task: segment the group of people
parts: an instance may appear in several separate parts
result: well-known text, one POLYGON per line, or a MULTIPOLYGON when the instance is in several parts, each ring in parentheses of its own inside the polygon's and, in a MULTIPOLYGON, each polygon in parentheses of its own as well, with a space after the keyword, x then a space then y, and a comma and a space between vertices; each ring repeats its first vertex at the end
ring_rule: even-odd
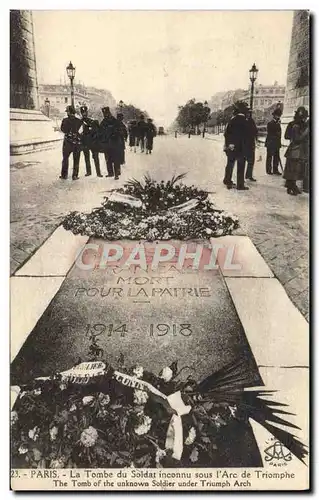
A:
MULTIPOLYGON (((253 171, 258 134, 258 129, 252 117, 252 111, 245 102, 238 101, 234 106, 234 113, 224 132, 225 141, 224 150, 227 157, 227 164, 225 170, 224 183, 229 190, 235 186, 232 180, 232 176, 235 163, 237 160, 237 190, 246 190, 250 189, 245 185, 245 180, 256 181, 253 175, 253 171)), ((309 187, 309 122, 307 109, 301 106, 297 109, 293 121, 288 124, 284 136, 290 143, 285 153, 286 160, 283 177, 286 181, 285 186, 289 195, 296 195, 301 193, 295 181, 303 180, 303 190, 308 193, 309 187)), ((280 151, 282 144, 281 118, 282 112, 281 107, 277 107, 272 114, 273 118, 267 125, 267 134, 265 145, 267 150, 266 161, 266 174, 282 176, 278 167, 281 166, 280 151)))
POLYGON ((153 149, 153 144, 154 138, 157 134, 156 128, 151 118, 148 118, 146 123, 144 115, 141 115, 140 120, 132 120, 129 125, 128 129, 129 137, 129 146, 131 151, 133 150, 136 154, 136 149, 139 145, 142 152, 146 151, 146 154, 151 154, 153 149))
POLYGON ((124 118, 122 113, 117 113, 116 117, 113 116, 109 107, 102 107, 103 120, 100 123, 88 116, 88 110, 87 106, 81 106, 80 110, 81 118, 77 118, 75 108, 69 105, 66 109, 67 117, 62 120, 61 126, 61 130, 64 134, 64 138, 62 150, 62 166, 60 179, 68 179, 69 159, 70 155, 73 154, 73 166, 72 179, 76 181, 79 177, 79 167, 81 152, 83 152, 86 166, 86 176, 92 175, 91 162, 91 153, 93 158, 97 177, 102 177, 99 154, 104 153, 107 170, 107 177, 113 177, 117 181, 121 173, 121 166, 125 164, 125 146, 128 136, 130 148, 136 152, 136 148, 139 144, 143 153, 146 147, 146 153, 151 153, 153 146, 153 139, 156 134, 156 129, 151 119, 145 120, 145 116, 141 114, 139 122, 134 121, 129 124, 128 130, 123 120, 124 118))

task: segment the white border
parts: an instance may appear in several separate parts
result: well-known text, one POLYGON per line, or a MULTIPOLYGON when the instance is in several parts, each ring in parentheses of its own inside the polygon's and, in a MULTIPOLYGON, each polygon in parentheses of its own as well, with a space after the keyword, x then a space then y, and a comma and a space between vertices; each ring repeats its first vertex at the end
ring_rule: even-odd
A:
MULTIPOLYGON (((3 107, 0 138, 2 143, 1 152, 2 161, 1 184, 6 187, 2 191, 0 199, 2 220, 1 221, 2 238, 1 253, 1 284, 8 284, 1 289, 0 315, 2 322, 1 368, 2 398, 4 409, 9 401, 9 293, 8 285, 9 281, 9 176, 9 37, 9 9, 62 9, 87 9, 89 5, 92 10, 98 9, 103 10, 107 9, 122 10, 126 9, 151 10, 159 9, 164 10, 182 9, 211 10, 219 6, 210 1, 196 0, 162 0, 158 2, 135 0, 133 8, 131 0, 120 0, 104 1, 91 0, 88 4, 87 0, 78 0, 74 2, 63 0, 47 0, 44 4, 42 0, 25 1, 21 0, 18 2, 14 1, 1 3, 0 12, 1 25, 0 38, 1 64, 4 76, 1 80, 1 94, 3 107)), ((259 10, 276 10, 309 9, 315 17, 318 11, 318 1, 308 0, 307 4, 300 1, 278 1, 272 0, 255 2, 244 0, 240 1, 240 10, 256 10, 257 5, 259 10)), ((1 463, 0 488, 2 498, 10 498, 12 493, 8 491, 9 484, 8 471, 9 467, 8 460, 9 455, 8 416, 5 411, 1 413, 2 444, 3 450, 0 456, 1 463), (8 446, 4 452, 4 442, 8 446)), ((238 10, 239 2, 223 0, 223 10, 238 10)), ((316 55, 313 59, 313 66, 317 60, 318 46, 318 38, 315 34, 315 21, 313 27, 313 49, 316 55)), ((315 460, 317 465, 313 467, 313 479, 319 476, 319 461, 315 460)), ((319 116, 317 102, 315 102, 312 111, 314 116, 319 116)), ((312 309, 318 311, 319 299, 314 300, 312 309)), ((313 67, 313 90, 317 74, 317 68, 313 67)), ((319 415, 318 397, 314 409, 314 415, 319 415)), ((317 199, 317 182, 313 188, 313 199, 317 199)), ((316 219, 317 211, 317 203, 313 208, 313 218, 316 219)), ((314 128, 313 135, 313 148, 315 148, 316 133, 314 128)), ((315 277, 317 282, 319 272, 316 268, 315 277)), ((192 494, 192 498, 199 498, 199 494, 192 494)), ((223 498, 230 498, 232 494, 226 494, 223 498)), ((314 235, 314 244, 318 242, 315 234, 314 235)), ((312 455, 316 451, 313 443, 312 455)), ((314 327, 313 338, 317 337, 314 327)), ((313 165, 313 170, 317 170, 317 165, 313 165)), ((319 378, 316 371, 315 379, 319 378)), ((286 496, 293 498, 291 494, 286 496)), ((119 494, 114 498, 120 498, 119 494)), ((167 499, 172 495, 166 495, 167 499)), ((259 494, 259 498, 265 496, 259 494)), ((108 492, 108 497, 112 496, 108 492)))

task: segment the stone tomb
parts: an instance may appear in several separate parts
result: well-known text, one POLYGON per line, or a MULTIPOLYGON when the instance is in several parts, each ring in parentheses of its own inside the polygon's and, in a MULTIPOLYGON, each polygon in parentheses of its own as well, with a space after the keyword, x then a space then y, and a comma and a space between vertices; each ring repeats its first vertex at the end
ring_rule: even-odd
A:
MULTIPOLYGON (((257 386, 263 384, 243 329, 222 276, 218 270, 204 268, 204 263, 210 261, 208 242, 187 242, 188 250, 196 251, 199 243, 204 246, 202 259, 199 263, 198 269, 194 269, 194 260, 186 259, 178 269, 178 255, 183 242, 167 242, 176 248, 176 255, 166 262, 160 262, 156 269, 150 269, 156 243, 144 243, 147 266, 145 270, 136 265, 125 267, 125 258, 140 242, 128 241, 114 242, 124 248, 123 259, 108 262, 104 268, 97 266, 92 270, 81 269, 78 264, 81 258, 72 268, 60 289, 38 322, 13 362, 11 368, 12 384, 19 384, 38 376, 47 376, 71 367, 81 360, 87 360, 92 337, 101 350, 101 356, 115 368, 122 353, 127 365, 139 364, 156 373, 177 359, 179 368, 186 367, 183 376, 190 375, 199 381, 233 361, 240 359, 245 359, 243 378, 246 386, 257 386)), ((90 243, 102 249, 106 242, 91 239, 90 243)))

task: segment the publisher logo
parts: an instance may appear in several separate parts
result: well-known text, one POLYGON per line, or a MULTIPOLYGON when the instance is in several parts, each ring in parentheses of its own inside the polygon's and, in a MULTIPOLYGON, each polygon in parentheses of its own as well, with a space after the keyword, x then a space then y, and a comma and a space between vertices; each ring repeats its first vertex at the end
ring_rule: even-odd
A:
POLYGON ((275 467, 279 467, 286 466, 288 462, 292 461, 292 455, 290 451, 279 441, 272 438, 269 442, 267 442, 268 446, 264 450, 264 456, 266 463, 270 465, 275 467))

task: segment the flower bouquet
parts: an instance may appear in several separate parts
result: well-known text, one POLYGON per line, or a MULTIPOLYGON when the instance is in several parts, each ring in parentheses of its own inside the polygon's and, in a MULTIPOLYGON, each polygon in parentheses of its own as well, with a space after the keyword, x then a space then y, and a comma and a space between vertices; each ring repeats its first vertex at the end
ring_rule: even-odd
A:
MULTIPOLYGON (((235 449, 239 427, 248 428, 250 417, 260 423, 301 460, 306 456, 305 446, 289 433, 273 424, 297 428, 275 414, 288 414, 281 409, 279 404, 261 398, 271 393, 264 391, 245 391, 245 361, 236 361, 218 371, 199 383, 190 377, 183 381, 177 361, 166 367, 157 375, 147 371, 140 366, 126 367, 122 355, 118 361, 119 369, 115 370, 102 360, 100 353, 88 361, 51 377, 35 379, 21 388, 11 413, 12 433, 12 466, 16 468, 117 468, 130 467, 143 468, 166 467, 222 467, 225 447, 235 449)), ((245 456, 245 451, 240 447, 239 453, 245 456)))
POLYGON ((230 234, 239 227, 239 222, 236 216, 217 209, 209 198, 208 193, 193 186, 188 186, 180 182, 186 175, 182 174, 165 183, 164 181, 157 182, 148 176, 144 176, 144 182, 133 180, 129 181, 124 187, 118 190, 110 196, 104 198, 102 205, 88 214, 73 212, 66 217, 63 223, 64 228, 76 234, 98 237, 109 240, 128 239, 136 240, 143 239, 150 241, 176 239, 183 240, 208 238, 230 234))

